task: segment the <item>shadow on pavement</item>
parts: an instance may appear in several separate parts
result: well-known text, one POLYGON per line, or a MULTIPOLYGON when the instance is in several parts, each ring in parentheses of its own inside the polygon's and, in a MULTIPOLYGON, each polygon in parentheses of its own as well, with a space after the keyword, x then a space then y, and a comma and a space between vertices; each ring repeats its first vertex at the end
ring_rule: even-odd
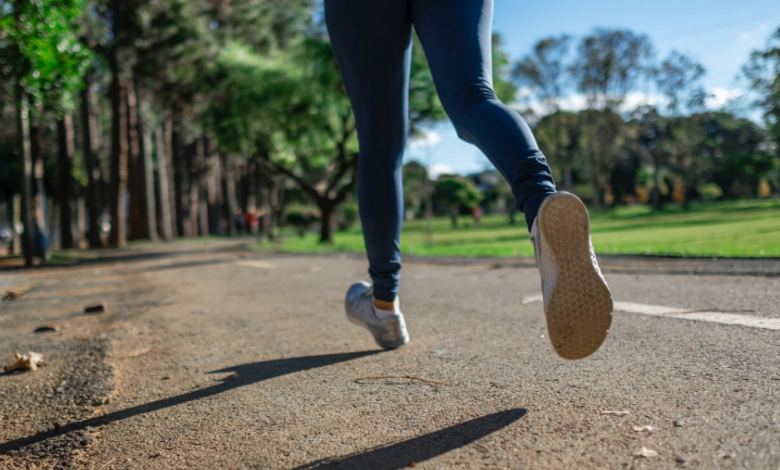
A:
POLYGON ((71 423, 63 426, 58 430, 43 431, 29 437, 21 438, 0 444, 0 455, 40 442, 55 436, 70 432, 84 429, 89 426, 99 426, 189 402, 209 397, 240 387, 257 383, 277 377, 303 371, 327 366, 383 352, 382 350, 367 351, 311 356, 274 360, 245 364, 208 373, 212 374, 233 372, 233 374, 223 379, 217 384, 183 394, 144 404, 75 423, 71 423))
POLYGON ((412 439, 344 457, 317 461, 298 467, 293 470, 303 470, 316 468, 389 470, 399 469, 408 467, 413 463, 419 463, 430 459, 467 445, 507 426, 517 421, 526 414, 526 409, 512 409, 491 414, 412 439))

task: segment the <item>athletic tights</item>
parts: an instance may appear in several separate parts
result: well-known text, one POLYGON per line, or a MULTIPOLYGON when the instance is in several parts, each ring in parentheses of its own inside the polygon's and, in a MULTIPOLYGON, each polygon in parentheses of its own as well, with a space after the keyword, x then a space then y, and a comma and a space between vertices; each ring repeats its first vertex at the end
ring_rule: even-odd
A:
POLYGON ((460 138, 477 146, 489 159, 511 186, 518 210, 523 211, 530 227, 544 198, 556 190, 550 169, 527 124, 519 114, 498 100, 492 86, 491 41, 493 0, 325 0, 326 21, 330 38, 356 118, 359 143, 358 204, 375 298, 392 303, 397 295, 401 270, 400 238, 403 215, 402 161, 408 132, 409 108, 409 81, 412 47, 412 27, 416 31, 425 52, 439 97, 460 138))

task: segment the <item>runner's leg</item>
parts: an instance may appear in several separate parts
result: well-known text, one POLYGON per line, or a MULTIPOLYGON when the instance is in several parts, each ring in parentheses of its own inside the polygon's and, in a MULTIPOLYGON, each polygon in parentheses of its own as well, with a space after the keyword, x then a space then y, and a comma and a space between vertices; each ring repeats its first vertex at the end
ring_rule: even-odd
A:
POLYGON ((515 196, 517 208, 524 212, 529 230, 544 198, 556 191, 550 169, 527 124, 519 114, 498 100, 492 86, 492 56, 491 47, 493 0, 454 1, 450 0, 412 0, 412 19, 425 51, 441 101, 461 138, 479 147, 509 183, 515 196))
POLYGON ((408 0, 325 0, 326 20, 330 37, 355 114, 360 148, 358 184, 358 203, 375 299, 385 302, 393 302, 397 294, 400 276, 400 236, 403 214, 403 193, 401 177, 402 160, 408 131, 408 95, 411 54, 411 20, 408 0))

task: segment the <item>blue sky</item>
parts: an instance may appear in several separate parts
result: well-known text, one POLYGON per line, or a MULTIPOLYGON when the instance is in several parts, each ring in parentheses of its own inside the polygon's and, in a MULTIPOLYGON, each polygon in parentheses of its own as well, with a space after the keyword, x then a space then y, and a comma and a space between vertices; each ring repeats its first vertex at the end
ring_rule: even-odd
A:
MULTIPOLYGON (((718 97, 711 104, 716 107, 730 96, 737 96, 742 91, 736 77, 751 51, 763 47, 770 35, 780 27, 780 3, 775 0, 656 0, 650 3, 631 0, 557 0, 553 2, 509 0, 495 0, 494 31, 502 34, 505 40, 504 48, 514 62, 530 51, 536 41, 544 37, 566 33, 576 37, 587 34, 597 27, 624 28, 648 35, 655 45, 659 57, 664 57, 674 48, 698 59, 707 70, 703 83, 707 89, 718 97)), ((417 160, 429 164, 434 173, 454 171, 463 174, 491 167, 488 161, 475 147, 459 141, 450 123, 441 123, 433 127, 427 141, 411 143, 404 160, 417 160)))

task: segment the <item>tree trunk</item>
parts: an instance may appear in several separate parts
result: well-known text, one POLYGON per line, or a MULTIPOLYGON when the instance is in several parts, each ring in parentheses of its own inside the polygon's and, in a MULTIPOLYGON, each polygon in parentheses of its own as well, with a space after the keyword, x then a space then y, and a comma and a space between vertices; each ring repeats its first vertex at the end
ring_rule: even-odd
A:
POLYGON ((20 235, 17 229, 21 221, 21 195, 17 194, 14 194, 13 199, 12 235, 12 245, 11 254, 15 256, 20 254, 22 252, 21 247, 21 240, 20 235))
POLYGON ((199 138, 196 150, 196 178, 198 181, 198 203, 195 207, 198 212, 197 217, 197 233, 201 236, 209 236, 208 205, 208 172, 206 166, 206 161, 207 143, 205 138, 199 138))
MULTIPOLYGON (((178 189, 174 181, 175 177, 173 138, 173 121, 169 116, 163 124, 162 129, 163 142, 162 143, 165 156, 166 166, 165 171, 167 175, 166 182, 168 192, 166 199, 168 202, 168 211, 170 215, 170 221, 171 239, 184 234, 177 231, 177 220, 181 216, 176 202, 178 189)), ((179 205, 182 203, 179 197, 179 205)))
POLYGON ((171 138, 171 146, 174 171, 174 191, 175 195, 174 200, 176 228, 176 236, 191 236, 190 224, 185 222, 186 215, 190 215, 188 193, 185 189, 184 180, 184 174, 188 165, 184 154, 181 135, 178 122, 174 120, 171 138))
POLYGON ((71 173, 72 159, 74 152, 74 140, 72 119, 71 115, 67 115, 62 119, 57 121, 58 139, 59 194, 61 231, 60 246, 65 249, 74 247, 74 241, 72 229, 72 212, 71 208, 72 190, 72 180, 71 173))
POLYGON ((77 198, 76 213, 76 230, 74 234, 75 239, 74 241, 77 247, 81 248, 85 239, 84 234, 84 228, 86 225, 87 220, 86 213, 86 206, 85 199, 83 196, 77 198))
POLYGON ((165 131, 161 126, 156 131, 156 142, 158 166, 158 190, 160 197, 160 219, 163 239, 170 241, 174 238, 171 214, 171 204, 169 187, 168 164, 168 158, 167 149, 165 143, 165 131))
POLYGON ((569 161, 564 161, 563 166, 563 189, 568 192, 571 192, 573 187, 573 177, 572 166, 569 161))
POLYGON ((129 151, 128 158, 128 190, 129 194, 128 239, 132 240, 149 238, 149 228, 145 215, 146 197, 144 183, 143 163, 141 154, 139 134, 138 100, 133 79, 128 79, 126 83, 127 107, 127 134, 129 151))
POLYGON ((207 222, 209 235, 222 235, 222 194, 220 180, 221 182, 221 166, 219 162, 219 156, 216 152, 216 142, 212 139, 204 137, 204 158, 205 170, 203 174, 205 181, 205 200, 207 204, 207 222))
POLYGON ((599 210, 603 208, 602 199, 600 179, 599 176, 594 169, 594 174, 592 177, 592 182, 593 192, 592 205, 595 210, 599 210))
POLYGON ((109 91, 112 110, 112 136, 111 159, 110 207, 111 221, 111 231, 109 237, 109 244, 114 247, 123 247, 126 243, 126 217, 125 202, 127 190, 128 166, 127 127, 127 106, 125 81, 119 77, 119 67, 118 60, 115 50, 111 59, 112 79, 109 91))
POLYGON ((659 183, 660 163, 657 156, 654 160, 653 187, 651 191, 650 199, 652 207, 656 210, 661 210, 663 205, 662 201, 659 187, 659 183))
POLYGON ((236 228, 234 222, 236 215, 236 209, 237 205, 236 196, 236 188, 235 165, 232 155, 219 154, 223 170, 222 186, 223 192, 224 209, 226 214, 227 222, 226 233, 230 236, 236 235, 236 228))
POLYGON ((455 205, 450 206, 450 214, 452 226, 453 229, 457 229, 458 227, 459 205, 455 204, 455 205))
POLYGON ((87 237, 90 248, 102 248, 100 216, 102 212, 102 206, 98 184, 100 178, 96 163, 97 138, 96 137, 97 131, 92 102, 93 95, 92 78, 92 71, 85 73, 84 87, 81 93, 81 106, 84 160, 88 179, 87 193, 86 197, 89 215, 88 232, 87 237))
POLYGON ((147 230, 148 237, 153 241, 158 241, 158 236, 155 199, 154 171, 152 155, 152 140, 150 132, 142 128, 142 151, 143 155, 142 162, 143 178, 145 194, 144 206, 147 230))
POLYGON ((31 213, 32 158, 31 153, 28 98, 21 85, 17 83, 16 89, 17 111, 16 116, 19 151, 19 161, 21 181, 21 203, 20 212, 23 229, 21 242, 26 266, 30 268, 33 264, 33 229, 31 213))
POLYGON ((335 225, 335 206, 330 199, 323 198, 317 201, 317 202, 321 212, 321 217, 320 244, 332 244, 333 242, 332 237, 333 229, 335 225))
MULTIPOLYGON (((45 238, 50 240, 51 234, 51 227, 47 224, 48 220, 48 212, 46 202, 46 194, 44 182, 44 164, 41 146, 42 136, 42 128, 38 122, 38 125, 31 125, 30 130, 31 156, 33 163, 33 170, 35 189, 33 219, 33 223, 38 228, 45 238)), ((40 256, 46 257, 46 251, 48 251, 48 243, 44 242, 44 246, 36 247, 43 250, 40 256)))

